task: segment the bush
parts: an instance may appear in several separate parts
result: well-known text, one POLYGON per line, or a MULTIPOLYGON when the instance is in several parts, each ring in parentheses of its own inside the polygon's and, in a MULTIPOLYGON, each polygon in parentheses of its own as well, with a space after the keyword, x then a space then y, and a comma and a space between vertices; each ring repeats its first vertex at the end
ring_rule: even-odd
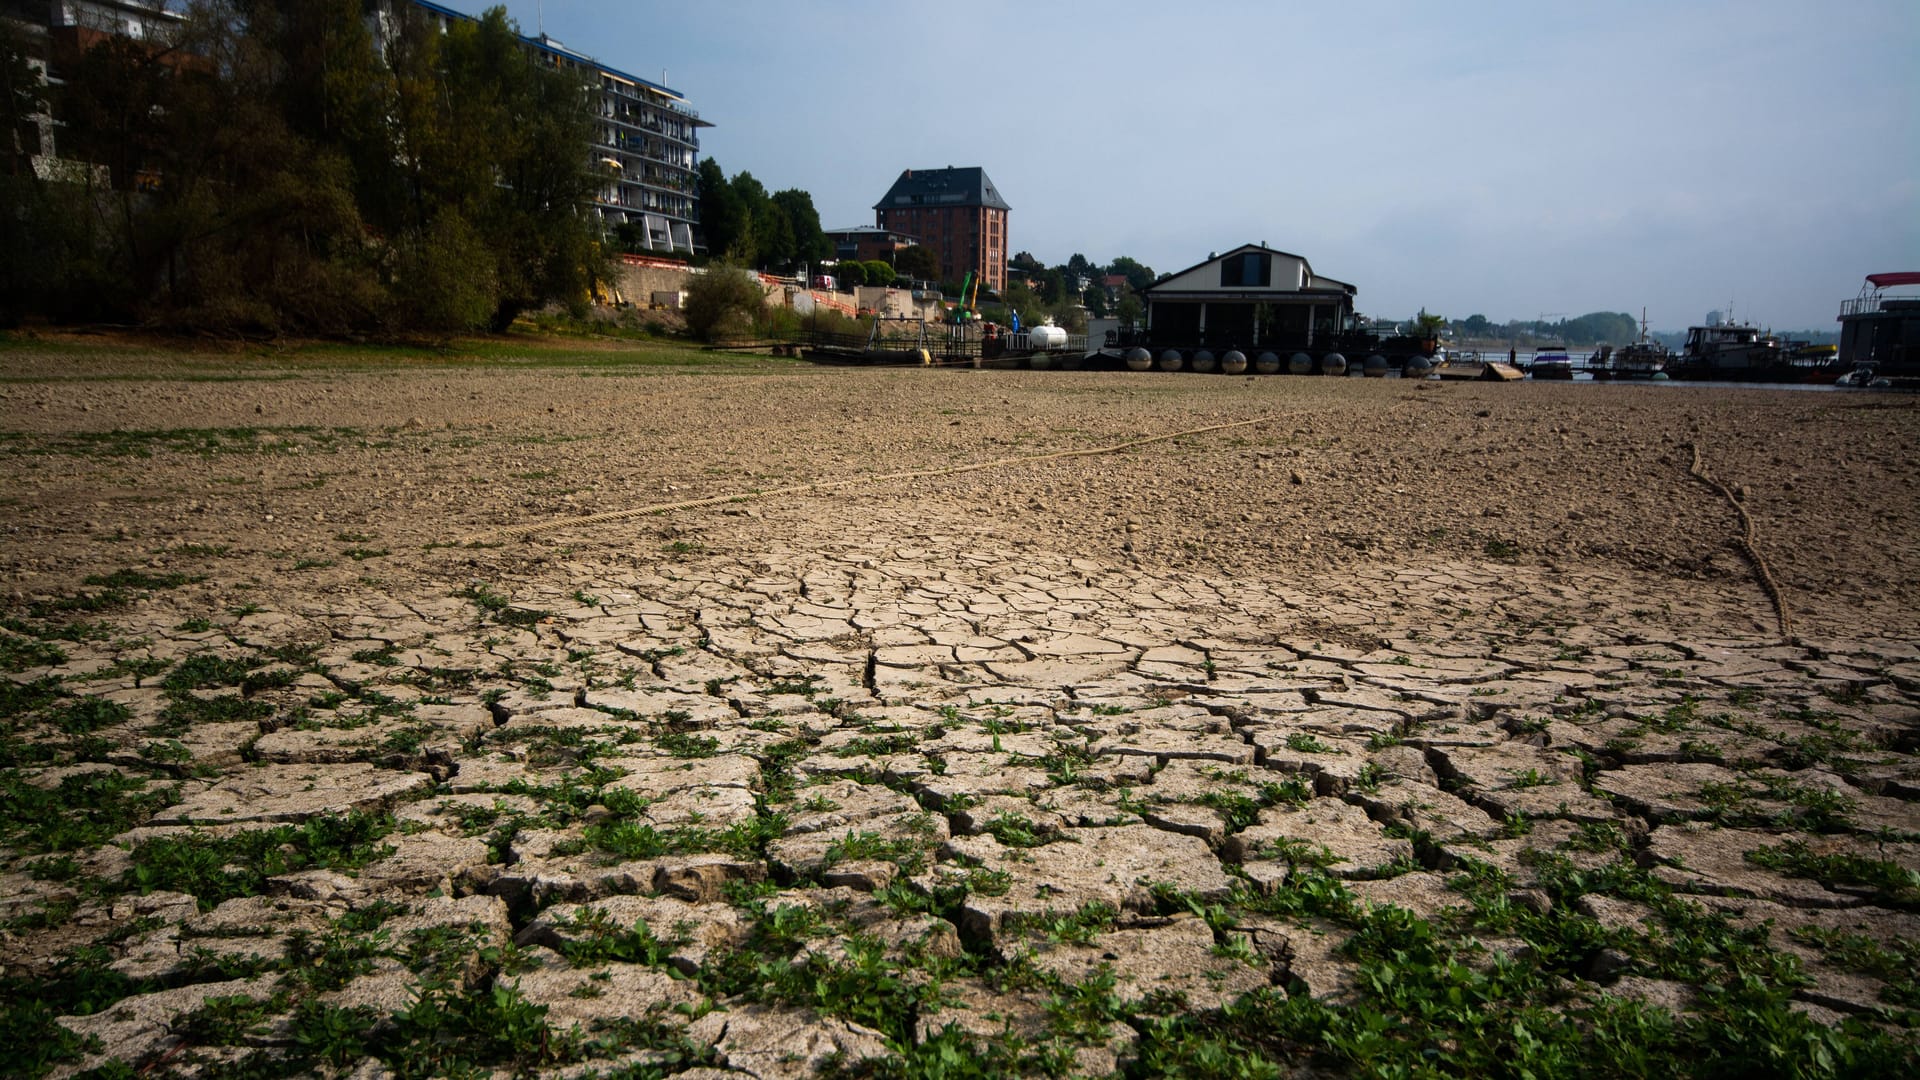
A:
POLYGON ((879 260, 871 260, 862 264, 865 271, 866 284, 874 286, 890 286, 896 277, 894 268, 887 262, 879 260))
POLYGON ((690 333, 698 339, 711 342, 728 337, 743 336, 751 330, 764 303, 765 295, 757 281, 739 268, 717 263, 704 273, 692 276, 687 284, 684 315, 690 333))

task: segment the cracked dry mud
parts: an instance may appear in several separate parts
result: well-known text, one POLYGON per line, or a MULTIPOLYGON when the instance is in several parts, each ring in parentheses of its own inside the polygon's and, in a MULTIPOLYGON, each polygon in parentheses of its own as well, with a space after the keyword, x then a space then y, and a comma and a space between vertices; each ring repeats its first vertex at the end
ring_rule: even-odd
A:
MULTIPOLYGON (((1395 1016, 1431 1066, 1466 1069, 1478 1043, 1411 1016, 1380 984, 1384 925, 1472 980, 1500 1016, 1542 1009, 1575 1032, 1642 1004, 1687 1031, 1730 1023, 1738 983, 1834 1041, 1911 1062, 1920 938, 1920 631, 1913 399, 1766 391, 1057 373, 823 370, 755 360, 624 368, 610 352, 537 368, 235 361, 103 350, 3 355, 8 789, 0 894, 8 993, 46 989, 42 1067, 59 1076, 111 1062, 177 1075, 520 1073, 780 1077, 896 1068, 904 1057, 963 1046, 996 1071, 1178 1073, 1212 1021, 1279 1065, 1340 1072, 1369 1062, 1332 1035, 1347 1016, 1395 1016), (757 490, 1079 449, 1263 416, 1265 422, 1127 451, 761 499, 757 490), (1692 446, 1747 507, 1794 624, 1789 640, 1733 539, 1734 509, 1687 473, 1692 446), (741 501, 490 541, 497 529, 728 493, 741 501), (1312 1008, 1320 1028, 1259 1027, 1249 1014, 1312 1008)), ((1520 1057, 1504 1027, 1479 1049, 1520 1057)))

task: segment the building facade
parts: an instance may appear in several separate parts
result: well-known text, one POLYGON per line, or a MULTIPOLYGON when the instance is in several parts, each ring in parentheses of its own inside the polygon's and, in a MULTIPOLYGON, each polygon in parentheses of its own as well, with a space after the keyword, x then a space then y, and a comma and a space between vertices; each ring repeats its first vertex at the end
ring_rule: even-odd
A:
POLYGON ((1352 328, 1356 287, 1315 273, 1304 257, 1249 243, 1158 281, 1144 290, 1148 334, 1154 342, 1222 348, 1252 349, 1266 347, 1307 348, 1323 345, 1352 328))
POLYGON ((1001 197, 981 167, 949 168, 930 170, 905 170, 875 208, 877 228, 914 237, 934 255, 942 281, 960 282, 970 271, 985 288, 997 292, 1006 287, 1009 206, 1001 197))
POLYGON ((835 246, 835 260, 873 261, 878 260, 892 262, 897 251, 918 244, 914 237, 871 226, 858 226, 850 228, 824 231, 824 237, 835 246))
MULTIPOLYGON (((163 0, 0 0, 0 18, 25 49, 28 68, 46 85, 59 85, 59 71, 96 45, 113 38, 127 39, 157 52, 167 48, 186 20, 163 0)), ((103 187, 112 181, 101 167, 59 157, 56 122, 42 95, 39 111, 29 116, 19 130, 7 133, 0 149, 28 162, 35 175, 46 181, 79 181, 88 172, 94 173, 96 183, 103 187)), ((134 184, 135 178, 120 178, 121 183, 134 184)), ((193 62, 184 56, 177 63, 193 62)))
MULTIPOLYGON (((633 226, 642 251, 693 254, 699 246, 698 131, 709 126, 679 93, 665 86, 621 71, 570 49, 545 34, 521 38, 530 51, 549 65, 577 74, 598 88, 593 105, 596 126, 591 156, 601 182, 592 207, 605 232, 614 233, 622 226, 633 226)), ((474 17, 428 0, 398 0, 444 26, 454 20, 469 20, 474 17)), ((391 5, 376 18, 389 26, 394 13, 391 5)))

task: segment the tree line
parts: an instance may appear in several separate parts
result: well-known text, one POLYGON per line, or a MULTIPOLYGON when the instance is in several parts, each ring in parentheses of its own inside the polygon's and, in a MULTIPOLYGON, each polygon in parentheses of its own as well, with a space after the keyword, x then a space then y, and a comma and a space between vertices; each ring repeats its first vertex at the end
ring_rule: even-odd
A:
POLYGON ((502 330, 521 312, 557 300, 581 306, 606 268, 597 228, 583 208, 599 183, 590 168, 591 99, 582 76, 557 70, 529 53, 501 7, 441 30, 410 4, 392 5, 392 19, 372 24, 364 0, 204 0, 165 44, 110 36, 78 54, 53 56, 57 81, 47 86, 28 68, 26 42, 0 39, 0 122, 10 137, 0 147, 0 323, 30 315, 65 321, 109 321, 214 331, 330 334, 502 330), (33 168, 46 113, 57 118, 58 170, 33 168))
POLYGON ((1485 340, 1515 341, 1519 340, 1552 341, 1570 346, 1625 345, 1639 338, 1639 320, 1625 312, 1594 312, 1572 318, 1517 320, 1496 324, 1483 315, 1476 314, 1463 319, 1445 321, 1457 337, 1485 340))
POLYGON ((1051 316, 1059 325, 1078 331, 1084 329, 1086 317, 1114 317, 1125 323, 1137 320, 1145 310, 1137 294, 1158 279, 1151 267, 1123 255, 1106 264, 1096 264, 1080 253, 1073 253, 1066 262, 1048 268, 1027 251, 1018 252, 1009 260, 1009 284, 1003 296, 1004 305, 1030 324, 1051 316), (1111 276, 1125 277, 1126 285, 1109 291, 1104 281, 1111 276))
POLYGON ((699 161, 700 225, 710 255, 729 264, 789 272, 801 265, 815 266, 834 257, 834 248, 825 236, 810 193, 794 188, 770 193, 750 172, 741 171, 729 179, 719 164, 711 157, 699 161))

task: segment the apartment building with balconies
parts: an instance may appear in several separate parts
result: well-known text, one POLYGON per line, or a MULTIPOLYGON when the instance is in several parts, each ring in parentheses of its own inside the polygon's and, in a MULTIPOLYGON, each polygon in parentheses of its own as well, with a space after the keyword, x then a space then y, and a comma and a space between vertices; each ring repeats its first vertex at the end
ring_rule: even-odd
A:
MULTIPOLYGON (((521 40, 534 55, 557 68, 576 73, 596 89, 594 143, 589 153, 600 183, 591 208, 607 234, 629 225, 643 251, 692 254, 699 247, 698 130, 710 127, 676 90, 604 64, 541 33, 521 40)), ((399 0, 443 25, 452 20, 475 17, 427 0, 399 0)), ((391 10, 377 17, 391 20, 391 10)))

